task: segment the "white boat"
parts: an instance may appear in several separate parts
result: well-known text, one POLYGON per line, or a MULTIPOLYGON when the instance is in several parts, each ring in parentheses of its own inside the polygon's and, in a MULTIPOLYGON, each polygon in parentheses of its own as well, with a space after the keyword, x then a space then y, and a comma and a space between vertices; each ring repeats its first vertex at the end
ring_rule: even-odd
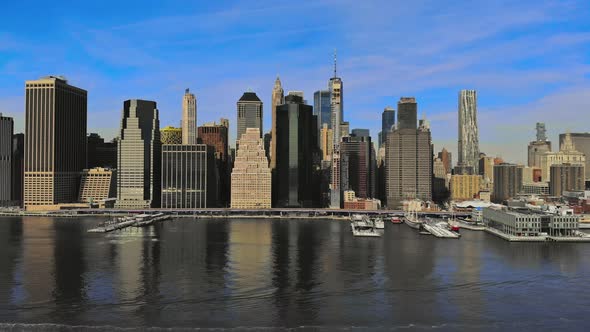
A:
POLYGON ((424 221, 419 219, 418 215, 416 210, 411 210, 407 212, 406 212, 404 216, 404 222, 409 226, 412 228, 417 229, 419 230, 421 227, 423 222, 424 221))
POLYGON ((382 234, 374 227, 370 227, 358 225, 354 223, 351 223, 351 227, 353 235, 359 237, 380 237, 382 234))
POLYGON ((375 222, 365 215, 353 215, 351 219, 351 229, 354 236, 375 237, 380 237, 381 233, 377 231, 376 227, 375 222))
POLYGON ((373 218, 373 222, 376 229, 383 229, 385 228, 385 224, 382 218, 380 217, 378 217, 374 219, 373 218))

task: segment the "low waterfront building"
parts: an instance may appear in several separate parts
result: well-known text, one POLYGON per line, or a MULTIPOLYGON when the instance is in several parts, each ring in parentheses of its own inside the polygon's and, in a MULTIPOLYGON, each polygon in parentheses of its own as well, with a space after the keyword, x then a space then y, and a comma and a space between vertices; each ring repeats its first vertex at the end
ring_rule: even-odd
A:
POLYGON ((377 199, 369 199, 361 198, 357 198, 355 192, 351 190, 347 190, 343 192, 344 198, 344 209, 355 210, 377 210, 381 208, 381 201, 377 199))
POLYGON ((264 143, 258 128, 247 128, 245 133, 241 137, 238 142, 238 147, 233 170, 231 176, 231 208, 238 209, 260 209, 271 208, 272 198, 271 184, 272 180, 271 172, 264 148, 264 143))
POLYGON ((98 168, 87 169, 82 172, 79 197, 79 202, 94 204, 110 198, 116 198, 116 171, 112 169, 97 167, 98 168))
POLYGON ((558 237, 563 236, 576 236, 579 226, 578 216, 566 213, 554 214, 544 213, 540 211, 533 211, 526 208, 487 207, 483 209, 483 219, 485 224, 490 227, 512 236, 541 236, 545 235, 558 237))

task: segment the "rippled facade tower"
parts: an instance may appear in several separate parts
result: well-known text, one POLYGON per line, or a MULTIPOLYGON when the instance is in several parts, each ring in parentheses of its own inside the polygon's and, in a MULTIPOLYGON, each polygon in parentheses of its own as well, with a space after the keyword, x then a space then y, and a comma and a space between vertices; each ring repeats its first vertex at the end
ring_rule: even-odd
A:
POLYGON ((473 169, 474 174, 478 174, 479 160, 479 139, 477 119, 477 94, 475 90, 461 90, 459 94, 459 106, 458 110, 459 114, 458 133, 458 161, 459 165, 469 167, 473 169))
POLYGON ((186 89, 183 97, 182 112, 182 144, 194 145, 197 144, 197 139, 198 135, 197 130, 197 113, 196 98, 194 94, 190 93, 189 89, 186 89))

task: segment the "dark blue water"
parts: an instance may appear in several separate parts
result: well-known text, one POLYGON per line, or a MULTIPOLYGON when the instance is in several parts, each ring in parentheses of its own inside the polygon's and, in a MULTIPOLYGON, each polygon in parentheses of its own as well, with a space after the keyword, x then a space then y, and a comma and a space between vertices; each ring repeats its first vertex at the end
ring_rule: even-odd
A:
POLYGON ((404 225, 388 224, 383 238, 353 238, 347 223, 338 221, 268 220, 174 220, 150 228, 105 235, 85 233, 99 222, 99 218, 71 219, 22 217, 0 219, 0 330, 108 330, 118 328, 194 328, 327 330, 449 330, 590 330, 590 244, 509 243, 485 233, 464 231, 460 240, 438 239, 422 235, 404 225))

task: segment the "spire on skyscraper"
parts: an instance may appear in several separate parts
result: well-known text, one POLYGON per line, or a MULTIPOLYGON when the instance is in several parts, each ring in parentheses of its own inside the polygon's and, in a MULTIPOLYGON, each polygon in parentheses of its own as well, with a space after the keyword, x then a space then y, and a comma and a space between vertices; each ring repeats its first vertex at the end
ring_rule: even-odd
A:
POLYGON ((337 76, 337 51, 335 48, 334 53, 334 78, 338 77, 337 76))

